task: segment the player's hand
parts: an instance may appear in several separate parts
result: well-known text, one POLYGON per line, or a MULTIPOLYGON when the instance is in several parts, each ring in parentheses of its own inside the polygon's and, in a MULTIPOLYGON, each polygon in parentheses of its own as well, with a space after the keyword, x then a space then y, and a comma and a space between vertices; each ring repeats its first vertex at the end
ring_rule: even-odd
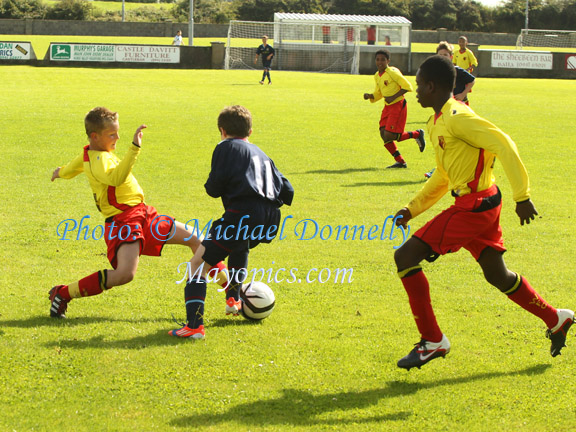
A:
POLYGON ((384 98, 387 103, 391 103, 398 97, 393 96, 389 96, 384 98))
POLYGON ((363 98, 364 96, 364 100, 372 99, 374 98, 373 94, 365 93, 364 92, 363 98))
POLYGON ((538 213, 535 207, 530 199, 522 202, 518 202, 516 205, 516 212, 520 219, 521 226, 525 223, 530 224, 530 221, 535 219, 535 217, 538 213))
POLYGON ((136 131, 133 138, 133 143, 139 146, 140 147, 142 143, 143 131, 143 129, 147 128, 147 126, 143 124, 139 126, 136 131))
POLYGON ((271 60, 272 56, 272 54, 270 54, 267 58, 267 60, 271 60))
POLYGON ((456 94, 454 95, 454 99, 459 100, 457 101, 462 101, 464 100, 464 96, 463 93, 459 93, 461 94, 456 94))
POLYGON ((412 219, 412 217, 411 213, 408 208, 404 207, 397 212, 394 218, 396 222, 396 226, 401 226, 407 230, 407 226, 408 222, 412 219))
POLYGON ((257 61, 258 57, 256 57, 254 61, 254 64, 257 64, 257 61))
POLYGON ((61 167, 59 167, 55 169, 52 175, 51 181, 53 182, 56 179, 60 177, 59 174, 59 170, 60 172, 61 167))

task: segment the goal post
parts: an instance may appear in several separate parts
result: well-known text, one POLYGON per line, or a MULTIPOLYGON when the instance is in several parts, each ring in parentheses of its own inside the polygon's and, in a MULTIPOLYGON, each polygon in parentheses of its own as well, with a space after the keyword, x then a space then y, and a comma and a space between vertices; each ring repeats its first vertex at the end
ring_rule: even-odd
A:
POLYGON ((576 31, 553 30, 522 29, 517 41, 517 49, 521 49, 525 47, 564 48, 576 48, 576 31))
POLYGON ((260 67, 254 64, 256 49, 263 35, 267 35, 276 52, 272 65, 273 69, 299 71, 332 72, 358 74, 359 65, 360 41, 360 27, 356 25, 349 25, 298 23, 281 23, 242 21, 231 21, 229 26, 225 57, 225 69, 252 69, 260 67))

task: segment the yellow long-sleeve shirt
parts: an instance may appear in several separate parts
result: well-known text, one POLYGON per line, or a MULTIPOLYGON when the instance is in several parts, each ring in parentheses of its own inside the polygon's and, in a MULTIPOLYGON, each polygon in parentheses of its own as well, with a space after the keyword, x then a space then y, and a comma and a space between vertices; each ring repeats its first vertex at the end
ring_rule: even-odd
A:
POLYGON ((478 62, 475 56, 472 51, 467 47, 464 53, 459 50, 456 51, 453 56, 453 64, 467 70, 472 66, 478 66, 478 62))
MULTIPOLYGON (((373 94, 374 98, 369 100, 374 103, 383 98, 395 95, 401 88, 407 91, 413 91, 413 88, 411 84, 402 74, 399 69, 398 69, 389 65, 381 76, 379 72, 375 73, 374 77, 376 85, 373 94)), ((390 103, 385 102, 386 106, 400 101, 404 99, 403 94, 390 103)))
POLYGON ((89 146, 85 146, 82 154, 77 157, 60 169, 59 176, 64 179, 70 179, 84 172, 88 178, 98 208, 105 218, 116 215, 144 201, 144 193, 131 171, 140 152, 140 147, 132 145, 123 159, 121 160, 113 153, 105 151, 90 150, 89 146))
POLYGON ((527 172, 520 158, 515 144, 510 137, 493 124, 477 115, 466 105, 451 98, 443 106, 440 114, 431 117, 428 122, 428 133, 435 152, 436 170, 420 191, 407 206, 413 218, 433 206, 447 191, 452 191, 454 195, 461 196, 474 192, 479 192, 487 189, 495 183, 493 172, 494 161, 498 158, 511 184, 514 201, 519 202, 530 198, 529 181, 527 172))

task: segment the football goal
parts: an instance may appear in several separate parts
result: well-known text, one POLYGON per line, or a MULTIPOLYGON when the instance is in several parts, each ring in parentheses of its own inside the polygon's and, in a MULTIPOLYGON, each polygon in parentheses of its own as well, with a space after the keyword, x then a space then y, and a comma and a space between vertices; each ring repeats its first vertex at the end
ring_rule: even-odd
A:
POLYGON ((517 41, 517 48, 521 49, 524 47, 534 47, 557 48, 576 48, 576 31, 546 30, 522 29, 517 41))
POLYGON ((268 35, 270 44, 275 48, 275 56, 272 63, 272 68, 278 70, 329 72, 358 74, 359 66, 359 55, 360 27, 352 25, 293 23, 252 22, 247 21, 230 21, 225 57, 225 69, 251 69, 260 68, 260 64, 254 65, 256 49, 261 43, 262 35, 268 35))

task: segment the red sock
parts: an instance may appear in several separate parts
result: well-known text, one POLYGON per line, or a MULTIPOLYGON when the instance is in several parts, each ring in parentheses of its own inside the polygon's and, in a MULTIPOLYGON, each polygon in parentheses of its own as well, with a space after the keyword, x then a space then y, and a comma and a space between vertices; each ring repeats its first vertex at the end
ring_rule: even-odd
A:
POLYGON ((107 289, 106 285, 107 271, 105 270, 101 270, 90 275, 78 281, 67 286, 67 290, 70 298, 86 297, 96 295, 102 293, 104 289, 107 289))
POLYGON ((416 139, 420 137, 420 132, 418 131, 413 131, 409 132, 404 132, 400 134, 397 140, 398 142, 403 141, 407 139, 413 138, 416 139))
POLYGON ((65 300, 71 300, 71 299, 69 291, 69 287, 68 285, 65 285, 61 286, 58 292, 59 295, 65 300))
POLYGON ((394 141, 391 142, 387 143, 386 142, 385 147, 398 163, 405 163, 405 161, 401 155, 394 141))
POLYGON ((558 318, 556 309, 550 305, 535 291, 524 277, 518 275, 520 278, 520 283, 518 288, 513 293, 508 295, 509 298, 524 309, 543 320, 549 329, 553 327, 558 323, 558 318))
POLYGON ((417 326, 422 338, 431 342, 440 342, 442 339, 442 333, 438 325, 432 308, 429 290, 429 284, 427 278, 421 269, 415 273, 405 277, 400 278, 408 295, 411 309, 417 326))

